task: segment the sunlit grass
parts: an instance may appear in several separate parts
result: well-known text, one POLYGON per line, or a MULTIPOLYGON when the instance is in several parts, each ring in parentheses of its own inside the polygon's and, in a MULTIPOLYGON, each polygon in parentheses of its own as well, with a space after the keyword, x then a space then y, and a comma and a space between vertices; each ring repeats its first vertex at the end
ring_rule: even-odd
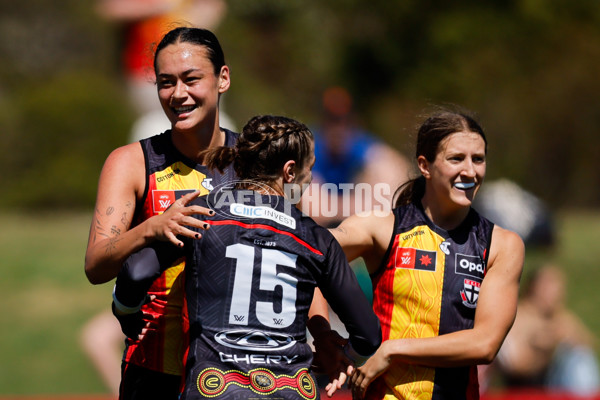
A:
MULTIPOLYGON (((108 308, 112 284, 93 286, 86 280, 83 269, 84 254, 91 214, 56 213, 40 215, 18 214, 0 214, 0 292, 4 294, 0 307, 2 326, 0 333, 0 394, 109 393, 79 347, 79 334, 84 323, 98 312, 108 308)), ((557 214, 556 223, 558 238, 556 247, 550 251, 529 250, 524 275, 524 280, 534 267, 544 261, 556 262, 567 272, 569 287, 568 304, 600 338, 600 315, 597 310, 600 303, 600 269, 598 263, 600 259, 600 212, 571 211, 557 214)))

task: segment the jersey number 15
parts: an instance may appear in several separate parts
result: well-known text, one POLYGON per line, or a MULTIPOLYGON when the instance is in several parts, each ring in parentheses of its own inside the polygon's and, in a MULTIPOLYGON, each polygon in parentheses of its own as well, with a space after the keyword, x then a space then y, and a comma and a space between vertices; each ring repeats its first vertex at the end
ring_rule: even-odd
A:
MULTIPOLYGON (((277 273, 277 265, 296 268, 297 255, 274 249, 257 249, 262 253, 260 259, 260 282, 259 289, 265 291, 274 291, 278 285, 282 290, 282 303, 280 312, 276 312, 272 302, 256 301, 256 317, 261 324, 273 328, 284 328, 290 326, 296 318, 296 312, 297 278, 283 272, 277 273)), ((250 310, 255 254, 255 247, 242 244, 235 244, 226 247, 226 257, 237 260, 229 318, 229 323, 235 325, 247 325, 250 310)))

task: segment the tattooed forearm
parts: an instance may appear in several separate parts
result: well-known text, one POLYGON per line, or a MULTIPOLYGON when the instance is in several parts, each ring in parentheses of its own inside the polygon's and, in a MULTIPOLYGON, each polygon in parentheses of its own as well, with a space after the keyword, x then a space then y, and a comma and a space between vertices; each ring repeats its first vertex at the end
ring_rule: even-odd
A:
POLYGON ((124 212, 121 217, 121 222, 124 227, 126 230, 129 229, 129 225, 130 221, 129 221, 127 212, 124 212))
POLYGON ((110 237, 105 246, 105 254, 110 256, 111 255, 112 255, 117 246, 117 244, 121 239, 117 237, 110 237))
POLYGON ((113 234, 115 236, 119 236, 121 233, 121 229, 119 228, 115 225, 114 224, 111 228, 111 234, 113 234))
POLYGON ((93 238, 92 243, 94 243, 100 238, 98 237, 105 238, 110 236, 106 233, 104 228, 99 217, 101 214, 99 210, 97 208, 96 212, 96 216, 94 221, 93 232, 93 238))
MULTIPOLYGON (((129 230, 130 222, 128 216, 128 212, 123 212, 120 219, 121 226, 114 224, 109 228, 104 224, 107 222, 104 217, 110 216, 116 212, 116 208, 113 206, 108 206, 103 214, 98 208, 95 213, 96 215, 92 235, 92 243, 96 243, 98 240, 102 240, 113 237, 118 237, 123 232, 129 230)), ((127 202, 126 207, 130 208, 132 202, 127 202)))

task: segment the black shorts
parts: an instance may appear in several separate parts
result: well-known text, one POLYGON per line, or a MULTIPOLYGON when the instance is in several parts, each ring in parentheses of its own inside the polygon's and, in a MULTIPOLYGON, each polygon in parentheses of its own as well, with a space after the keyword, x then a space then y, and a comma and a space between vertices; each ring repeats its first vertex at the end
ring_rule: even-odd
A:
POLYGON ((172 375, 151 370, 129 363, 123 362, 121 372, 121 382, 119 392, 119 400, 178 400, 182 387, 182 377, 178 375, 172 375))

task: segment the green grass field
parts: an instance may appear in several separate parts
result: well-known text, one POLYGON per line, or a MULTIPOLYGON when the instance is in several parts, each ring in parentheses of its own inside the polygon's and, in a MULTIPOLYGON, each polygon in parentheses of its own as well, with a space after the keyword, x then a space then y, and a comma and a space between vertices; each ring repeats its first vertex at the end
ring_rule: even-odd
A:
MULTIPOLYGON (((112 283, 93 287, 86 279, 83 270, 84 254, 91 214, 57 214, 31 215, 2 213, 0 217, 0 292, 7 294, 0 305, 2 323, 0 333, 0 395, 61 394, 104 394, 108 392, 80 348, 79 343, 80 329, 87 320, 98 312, 109 308, 112 283)), ((597 264, 600 257, 600 212, 578 212, 564 212, 557 217, 558 246, 551 254, 535 251, 529 252, 526 270, 544 260, 552 260, 565 268, 569 278, 568 303, 582 318, 596 335, 600 338, 600 314, 597 309, 600 302, 600 290, 596 289, 600 281, 600 269, 597 264)))

